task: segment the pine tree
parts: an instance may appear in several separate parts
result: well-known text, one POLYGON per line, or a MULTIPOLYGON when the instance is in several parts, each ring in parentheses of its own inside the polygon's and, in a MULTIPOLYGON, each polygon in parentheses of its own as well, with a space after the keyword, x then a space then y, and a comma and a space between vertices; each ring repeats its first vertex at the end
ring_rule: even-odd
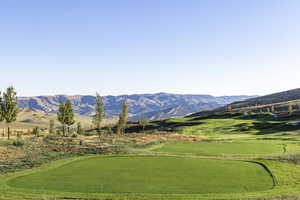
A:
POLYGON ((8 141, 10 138, 10 133, 11 135, 10 126, 11 123, 16 121, 18 112, 19 112, 18 106, 17 95, 13 87, 9 87, 8 89, 7 87, 6 93, 3 93, 3 97, 1 100, 1 106, 0 104, 1 110, 1 115, 2 117, 5 121, 7 125, 7 129, 8 141))
POLYGON ((75 117, 72 106, 72 104, 70 100, 69 100, 65 103, 66 115, 66 119, 65 124, 67 125, 68 133, 69 135, 70 133, 70 126, 72 126, 75 122, 74 116, 75 117))
POLYGON ((127 105, 126 100, 123 104, 122 109, 122 111, 119 116, 119 120, 117 129, 117 133, 120 134, 118 135, 125 134, 125 130, 127 126, 128 114, 128 103, 127 105))
POLYGON ((50 120, 49 125, 49 134, 54 134, 55 124, 54 125, 54 120, 50 120))
POLYGON ((104 109, 104 105, 103 101, 101 97, 97 92, 96 94, 96 100, 95 111, 95 115, 93 119, 93 122, 96 127, 97 133, 100 134, 101 124, 105 115, 104 109))

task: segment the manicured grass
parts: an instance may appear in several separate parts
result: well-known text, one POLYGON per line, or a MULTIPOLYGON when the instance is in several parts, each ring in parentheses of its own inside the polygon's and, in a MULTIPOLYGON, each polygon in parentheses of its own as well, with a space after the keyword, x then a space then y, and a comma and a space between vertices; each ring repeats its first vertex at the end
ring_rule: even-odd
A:
POLYGON ((17 177, 8 181, 8 185, 12 187, 36 190, 46 190, 62 192, 103 193, 123 193, 168 194, 197 194, 220 193, 238 193, 267 190, 273 188, 273 180, 269 173, 261 166, 255 163, 240 161, 191 158, 167 157, 155 157, 147 156, 128 157, 97 157, 76 161, 56 168, 34 173, 26 176, 17 177))
POLYGON ((201 120, 194 118, 173 118, 165 121, 165 126, 173 128, 171 130, 187 135, 198 135, 207 136, 211 138, 226 139, 232 139, 258 137, 277 136, 284 133, 287 133, 292 136, 299 136, 299 128, 291 125, 292 121, 276 121, 253 119, 242 119, 238 117, 234 117, 232 118, 219 118, 201 119, 201 120))
POLYGON ((226 142, 168 142, 164 144, 158 148, 154 148, 153 151, 157 152, 161 152, 175 154, 184 154, 207 155, 217 155, 215 156, 222 155, 266 155, 283 153, 283 145, 277 142, 256 141, 254 139, 253 141, 241 142, 242 141, 226 142))
POLYGON ((272 157, 268 155, 292 155, 300 151, 299 140, 300 131, 290 125, 285 125, 291 121, 273 120, 250 117, 246 119, 232 114, 232 117, 220 116, 202 119, 190 118, 175 118, 162 121, 150 122, 154 129, 165 128, 166 130, 189 135, 204 135, 210 138, 211 142, 167 142, 152 146, 146 149, 139 149, 130 153, 140 154, 140 156, 99 156, 81 157, 58 161, 42 167, 0 176, 0 199, 38 199, 42 197, 51 199, 60 198, 76 198, 125 200, 184 200, 265 199, 290 195, 300 198, 300 165, 276 161, 276 156, 272 157), (201 155, 206 159, 198 158, 192 155, 201 155), (248 159, 243 162, 239 159, 248 159))
MULTIPOLYGON (((199 120, 199 124, 190 126, 183 126, 176 128, 176 130, 184 134, 191 135, 202 135, 214 137, 216 136, 218 137, 223 136, 227 134, 255 134, 259 131, 252 128, 254 120, 247 120, 233 119, 230 118, 226 119, 211 119, 199 120)), ((182 119, 178 118, 177 120, 176 118, 171 120, 173 120, 173 122, 179 121, 177 122, 182 123, 182 119)), ((192 119, 186 118, 183 119, 187 120, 191 120, 192 119)))

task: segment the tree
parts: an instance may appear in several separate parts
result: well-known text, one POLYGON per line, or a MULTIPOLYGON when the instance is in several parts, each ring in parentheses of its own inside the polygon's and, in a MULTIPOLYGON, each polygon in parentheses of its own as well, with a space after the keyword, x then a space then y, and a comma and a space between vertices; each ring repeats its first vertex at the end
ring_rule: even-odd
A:
POLYGON ((93 118, 93 122, 96 127, 97 133, 100 134, 101 124, 103 120, 105 114, 104 109, 104 105, 103 101, 101 97, 97 92, 96 95, 96 99, 95 112, 95 116, 93 118))
MULTIPOLYGON (((3 115, 1 107, 0 108, 0 121, 1 123, 4 119, 3 120, 3 115)), ((2 101, 1 90, 0 93, 0 107, 2 105, 2 101)))
POLYGON ((125 130, 127 125, 128 115, 128 105, 125 100, 125 102, 123 104, 122 108, 122 112, 120 113, 119 118, 117 129, 117 133, 120 134, 118 135, 125 134, 125 130))
POLYGON ((49 134, 54 134, 55 130, 54 131, 55 127, 54 120, 50 120, 49 125, 49 134))
POLYGON ((32 132, 32 134, 36 136, 36 137, 39 136, 40 131, 39 127, 35 127, 32 132))
POLYGON ((75 122, 74 116, 75 117, 72 106, 72 104, 70 100, 68 100, 65 104, 66 113, 67 113, 66 117, 66 121, 65 122, 67 126, 68 132, 69 135, 70 133, 70 126, 72 126, 75 122))
POLYGON ((142 126, 143 131, 144 131, 146 126, 148 125, 149 121, 143 118, 139 120, 139 125, 142 126))
POLYGON ((67 127, 68 133, 70 133, 70 126, 72 126, 75 122, 74 118, 74 114, 71 102, 69 99, 66 103, 64 102, 60 102, 59 109, 57 114, 57 118, 58 120, 62 125, 63 136, 65 136, 66 130, 66 125, 67 127))
POLYGON ((66 114, 67 116, 66 110, 66 106, 64 102, 62 101, 61 100, 59 107, 58 114, 57 112, 57 117, 58 121, 62 124, 62 128, 63 136, 65 136, 66 124, 66 117, 67 119, 66 114))
POLYGON ((272 105, 271 108, 271 112, 274 113, 275 113, 276 109, 275 111, 275 105, 272 105))
MULTIPOLYGON (((0 109, 0 122, 2 122, 4 120, 3 117, 1 106, 0 109)), ((0 106, 2 105, 2 101, 1 90, 0 93, 0 106)), ((5 128, 3 128, 3 133, 2 131, 3 138, 5 135, 5 128)))
POLYGON ((117 132, 116 130, 117 134, 117 135, 121 135, 122 134, 121 121, 121 115, 119 115, 119 120, 117 126, 117 132))
POLYGON ((228 111, 226 112, 231 112, 232 110, 232 106, 230 105, 228 105, 226 109, 228 111))
POLYGON ((80 122, 78 122, 77 125, 77 134, 82 135, 83 134, 83 130, 80 122))
POLYGON ((8 141, 10 138, 10 134, 11 134, 10 130, 10 126, 12 122, 16 121, 18 112, 19 112, 18 106, 18 102, 17 95, 13 87, 12 86, 8 88, 7 89, 5 93, 3 93, 3 96, 1 100, 0 111, 1 109, 1 116, 5 121, 7 125, 7 129, 8 141))
POLYGON ((288 113, 291 114, 292 114, 293 110, 293 108, 291 104, 289 104, 288 107, 288 113))

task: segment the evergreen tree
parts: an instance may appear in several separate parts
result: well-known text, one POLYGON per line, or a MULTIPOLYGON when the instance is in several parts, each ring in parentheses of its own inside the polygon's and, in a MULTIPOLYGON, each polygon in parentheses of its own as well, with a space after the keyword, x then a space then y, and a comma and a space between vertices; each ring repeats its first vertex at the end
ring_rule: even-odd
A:
POLYGON ((55 125, 54 120, 50 120, 49 125, 49 134, 54 134, 55 130, 53 129, 55 129, 55 125))
POLYGON ((75 117, 72 106, 72 104, 70 100, 68 100, 65 104, 66 115, 66 119, 65 124, 67 125, 68 133, 69 135, 70 133, 70 126, 72 126, 75 122, 74 116, 75 117))
POLYGON ((125 134, 125 130, 127 126, 128 114, 128 103, 127 105, 126 100, 123 104, 122 109, 122 111, 119 116, 119 120, 117 129, 117 133, 120 134, 118 135, 125 134))
POLYGON ((19 111, 18 106, 17 95, 13 87, 9 87, 3 95, 3 97, 1 100, 1 106, 0 104, 1 110, 1 116, 5 121, 7 125, 7 129, 8 141, 10 138, 10 133, 11 135, 10 126, 11 123, 16 121, 18 112, 19 111))
POLYGON ((96 127, 97 133, 100 134, 101 124, 103 120, 105 114, 104 109, 104 105, 103 101, 101 97, 97 92, 96 95, 96 100, 95 111, 95 115, 93 119, 93 122, 96 127))

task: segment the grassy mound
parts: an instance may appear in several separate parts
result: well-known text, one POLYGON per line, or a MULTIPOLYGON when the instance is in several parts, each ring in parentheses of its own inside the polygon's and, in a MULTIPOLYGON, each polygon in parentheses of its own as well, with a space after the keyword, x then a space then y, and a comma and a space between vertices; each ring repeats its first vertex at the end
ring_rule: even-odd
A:
POLYGON ((169 157, 95 157, 93 158, 79 160, 56 168, 38 172, 25 176, 17 177, 8 181, 9 186, 17 188, 36 190, 44 190, 64 192, 99 193, 134 193, 139 194, 143 193, 148 194, 196 194, 219 193, 237 193, 267 190, 273 188, 273 180, 269 173, 261 166, 250 162, 223 160, 169 157))

